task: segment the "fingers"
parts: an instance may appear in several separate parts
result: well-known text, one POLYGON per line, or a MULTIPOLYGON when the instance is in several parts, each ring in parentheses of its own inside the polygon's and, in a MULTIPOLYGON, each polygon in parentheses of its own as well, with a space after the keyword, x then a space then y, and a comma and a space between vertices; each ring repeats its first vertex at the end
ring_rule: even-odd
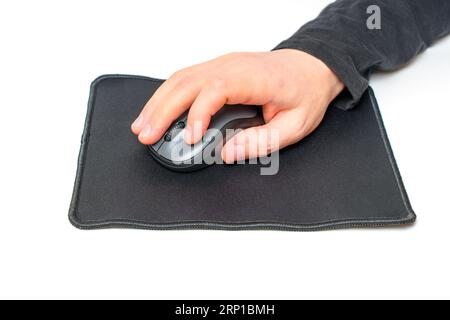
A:
POLYGON ((131 128, 132 132, 136 135, 139 135, 143 128, 148 123, 150 115, 153 110, 152 105, 158 104, 154 102, 161 100, 169 90, 166 89, 171 87, 172 82, 168 79, 169 80, 164 81, 162 85, 158 88, 151 98, 146 103, 137 119, 132 123, 131 128))
POLYGON ((212 116, 218 112, 225 104, 263 104, 268 100, 263 91, 257 89, 258 83, 252 77, 246 76, 234 76, 232 71, 229 71, 221 77, 212 77, 207 81, 205 86, 200 92, 190 109, 187 122, 187 127, 185 133, 185 142, 192 144, 198 142, 203 136, 208 128, 212 116), (252 92, 262 92, 258 94, 252 94, 252 92))
POLYGON ((154 109, 150 114, 148 123, 140 133, 138 137, 140 142, 144 144, 153 144, 157 142, 168 129, 173 122, 175 120, 185 111, 190 107, 198 93, 198 89, 194 87, 189 87, 184 90, 180 90, 172 94, 162 101, 162 105, 154 109))
POLYGON ((159 135, 161 129, 169 125, 171 121, 175 120, 186 108, 183 104, 187 104, 189 100, 193 100, 191 96, 183 91, 175 99, 171 99, 175 102, 167 107, 167 99, 174 95, 176 90, 183 88, 193 94, 197 88, 201 86, 206 80, 206 72, 220 63, 221 58, 218 58, 186 68, 175 73, 167 80, 162 84, 146 104, 140 114, 130 127, 134 134, 140 136, 144 142, 150 143, 160 138, 159 135), (158 121, 159 126, 152 125, 153 121, 158 121), (152 117, 153 112, 157 112, 156 116, 152 117), (160 118, 167 115, 168 118, 160 118), (160 109, 171 109, 163 111, 160 109))
POLYGON ((266 156, 271 153, 292 144, 297 142, 302 139, 312 131, 309 126, 306 112, 300 109, 284 110, 275 115, 269 123, 261 126, 249 128, 238 133, 226 143, 222 150, 221 156, 225 163, 233 163, 236 161, 266 156))
POLYGON ((146 105, 138 118, 132 125, 132 131, 137 134, 140 142, 144 144, 153 144, 157 142, 175 119, 177 119, 183 112, 189 108, 197 96, 203 81, 193 74, 176 75, 165 82, 159 90, 155 94, 146 105))
POLYGON ((214 84, 206 87, 200 92, 191 107, 188 115, 186 131, 185 132, 185 140, 187 143, 194 144, 202 138, 208 127, 212 116, 224 106, 227 102, 227 93, 224 86, 220 84, 214 84))
POLYGON ((137 135, 140 141, 145 144, 152 144, 158 141, 174 120, 178 117, 193 104, 188 119, 186 142, 194 143, 202 137, 208 126, 211 118, 225 103, 234 104, 256 104, 261 105, 267 103, 269 92, 261 80, 261 76, 253 72, 248 72, 248 66, 260 63, 260 54, 229 54, 215 59, 177 72, 161 86, 147 103, 139 116, 131 126, 133 133, 137 135), (195 121, 201 125, 195 126, 195 121), (244 59, 249 63, 243 63, 244 59))

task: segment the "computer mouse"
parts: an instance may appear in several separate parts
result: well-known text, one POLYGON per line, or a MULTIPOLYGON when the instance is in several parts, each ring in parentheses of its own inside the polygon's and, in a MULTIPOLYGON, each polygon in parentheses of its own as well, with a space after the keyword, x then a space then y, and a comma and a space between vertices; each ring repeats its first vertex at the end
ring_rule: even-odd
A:
POLYGON ((152 145, 148 145, 148 149, 153 157, 158 163, 167 168, 174 171, 185 172, 189 172, 201 169, 215 163, 214 159, 218 156, 220 159, 220 151, 226 141, 236 134, 239 129, 243 129, 264 124, 261 107, 246 105, 226 105, 213 116, 207 131, 202 139, 198 142, 192 145, 188 144, 184 141, 184 133, 187 120, 188 110, 176 120, 158 142, 152 145))

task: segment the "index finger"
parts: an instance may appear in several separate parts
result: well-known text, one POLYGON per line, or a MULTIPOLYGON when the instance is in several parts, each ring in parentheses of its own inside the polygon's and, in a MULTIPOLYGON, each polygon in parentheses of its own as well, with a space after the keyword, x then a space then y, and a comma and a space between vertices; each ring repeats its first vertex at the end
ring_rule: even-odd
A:
POLYGON ((177 75, 170 78, 160 94, 150 101, 141 115, 143 123, 141 131, 138 133, 139 141, 144 144, 154 144, 159 140, 172 123, 175 120, 185 111, 190 107, 200 91, 201 86, 201 82, 198 76, 190 75, 177 75))

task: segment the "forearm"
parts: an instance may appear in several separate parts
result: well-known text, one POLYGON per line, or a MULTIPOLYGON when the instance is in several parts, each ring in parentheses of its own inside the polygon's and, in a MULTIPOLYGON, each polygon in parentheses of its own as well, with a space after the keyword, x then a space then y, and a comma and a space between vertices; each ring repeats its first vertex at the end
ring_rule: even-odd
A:
POLYGON ((339 0, 326 7, 316 19, 306 24, 301 28, 290 38, 279 44, 275 49, 289 48, 301 50, 316 56, 331 68, 344 83, 347 89, 341 94, 336 103, 339 107, 346 109, 350 108, 358 102, 368 85, 368 80, 372 72, 376 70, 390 70, 400 67, 409 61, 439 38, 450 32, 450 0, 339 0), (369 29, 366 24, 369 15, 366 11, 370 5, 378 5, 381 10, 381 29, 369 29))

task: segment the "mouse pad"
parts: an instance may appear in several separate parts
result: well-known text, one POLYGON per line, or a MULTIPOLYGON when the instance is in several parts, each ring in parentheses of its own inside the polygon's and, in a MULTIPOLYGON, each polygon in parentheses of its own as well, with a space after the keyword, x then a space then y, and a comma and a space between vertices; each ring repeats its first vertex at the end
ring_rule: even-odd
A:
POLYGON ((82 229, 124 227, 160 230, 179 229, 210 229, 233 230, 267 229, 276 230, 318 230, 351 227, 367 227, 411 224, 415 219, 388 141, 373 92, 369 88, 358 106, 348 112, 330 106, 320 127, 304 140, 281 151, 279 155, 279 169, 276 175, 260 175, 262 164, 214 165, 199 171, 187 173, 173 172, 163 167, 154 160, 145 146, 141 145, 130 130, 130 125, 138 115, 142 107, 163 81, 140 76, 108 75, 99 78, 92 83, 84 132, 82 138, 77 172, 69 214, 71 224, 82 229))

